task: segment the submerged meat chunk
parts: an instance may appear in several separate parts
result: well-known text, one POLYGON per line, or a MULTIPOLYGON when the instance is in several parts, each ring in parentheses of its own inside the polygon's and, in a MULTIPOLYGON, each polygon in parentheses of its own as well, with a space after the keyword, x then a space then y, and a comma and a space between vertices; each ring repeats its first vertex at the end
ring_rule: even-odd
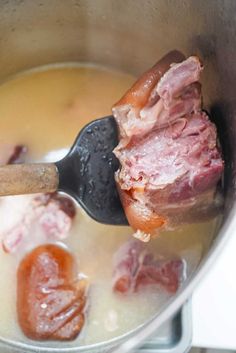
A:
POLYGON ((115 176, 121 200, 130 224, 137 231, 134 235, 146 241, 158 228, 165 229, 171 228, 181 223, 201 220, 207 214, 211 216, 219 211, 222 199, 215 189, 222 175, 224 165, 217 142, 217 134, 215 126, 209 119, 206 113, 201 110, 201 86, 199 82, 202 66, 198 58, 193 56, 186 59, 180 53, 176 56, 171 52, 139 79, 130 91, 113 108, 113 113, 118 125, 120 133, 120 141, 114 152, 120 162, 120 167, 115 176), (137 97, 142 93, 149 78, 153 82, 150 90, 146 91, 145 102, 142 98, 139 106, 137 97), (164 70, 158 71, 159 65, 163 68, 163 62, 167 63, 164 70), (133 89, 136 99, 134 102, 131 94, 133 89), (159 77, 155 76, 156 71, 160 72, 159 77))
POLYGON ((0 144, 0 165, 11 164, 18 163, 22 163, 24 162, 24 158, 27 152, 27 147, 23 145, 5 144, 0 144))
POLYGON ((183 261, 179 259, 155 259, 152 253, 149 252, 142 242, 135 240, 130 240, 130 241, 122 245, 118 250, 114 257, 113 264, 113 287, 114 291, 122 293, 131 293, 140 290, 143 286, 152 285, 158 285, 165 289, 168 293, 175 293, 177 290, 181 282, 183 274, 183 261))
POLYGON ((86 300, 85 295, 85 286, 80 284, 77 278, 74 259, 70 253, 58 246, 50 244, 41 246, 35 249, 22 260, 19 266, 17 274, 17 312, 19 324, 22 330, 27 337, 36 340, 72 340, 76 338, 83 327, 84 321, 84 308, 86 300))
POLYGON ((75 205, 73 201, 68 197, 63 195, 61 195, 56 192, 52 193, 48 193, 39 195, 34 198, 34 202, 37 206, 37 204, 44 206, 48 206, 51 202, 53 202, 57 205, 59 209, 65 213, 69 217, 72 219, 75 217, 76 213, 75 205))
POLYGON ((42 194, 32 197, 32 199, 25 211, 22 218, 7 230, 4 232, 2 243, 4 251, 12 253, 16 251, 24 241, 30 240, 30 235, 33 225, 36 224, 40 227, 45 237, 45 241, 50 240, 60 240, 65 239, 68 235, 72 225, 73 219, 75 217, 76 211, 74 203, 70 198, 54 193, 52 194, 42 194))
MULTIPOLYGON (((56 240, 60 240, 67 237, 71 228, 73 219, 75 217, 76 211, 75 204, 69 197, 63 196, 57 193, 49 193, 47 194, 41 194, 34 196, 26 196, 29 200, 27 206, 24 205, 25 210, 22 214, 21 219, 14 222, 10 222, 10 226, 1 234, 2 243, 4 251, 12 253, 16 251, 26 239, 30 240, 30 233, 35 223, 39 225, 45 236, 45 241, 56 240)), ((0 165, 16 163, 23 163, 27 150, 25 145, 1 144, 0 147, 0 165)), ((16 202, 18 202, 16 197, 16 202)))
POLYGON ((72 221, 75 216, 76 212, 75 206, 73 201, 67 197, 55 193, 51 194, 44 194, 38 197, 34 200, 38 209, 35 213, 38 213, 38 221, 41 226, 46 234, 56 239, 63 239, 67 237, 72 224, 72 221), (42 208, 41 212, 37 212, 40 210, 40 206, 42 208))

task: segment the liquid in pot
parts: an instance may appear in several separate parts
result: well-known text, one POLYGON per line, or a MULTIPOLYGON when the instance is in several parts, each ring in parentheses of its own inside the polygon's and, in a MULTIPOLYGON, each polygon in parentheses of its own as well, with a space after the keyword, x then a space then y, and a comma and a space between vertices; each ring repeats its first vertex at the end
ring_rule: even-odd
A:
MULTIPOLYGON (((110 108, 135 80, 132 76, 98 67, 67 64, 63 66, 48 66, 18 76, 3 84, 0 88, 0 144, 6 144, 10 143, 27 145, 29 150, 28 160, 32 161, 47 160, 53 161, 62 157, 73 142, 80 129, 91 120, 111 114, 110 108)), ((88 302, 85 313, 86 323, 81 333, 76 340, 65 344, 69 346, 102 342, 126 333, 142 324, 152 316, 166 302, 170 295, 163 289, 151 286, 131 295, 122 295, 112 292, 112 257, 119 247, 131 237, 132 229, 128 227, 116 227, 99 224, 88 217, 79 207, 69 236, 60 243, 75 255, 78 263, 79 271, 85 275, 89 283, 88 302)), ((157 238, 152 241, 148 246, 155 254, 178 256, 184 260, 185 268, 185 276, 189 276, 196 267, 212 239, 217 225, 217 219, 202 223, 184 226, 175 231, 164 232, 157 238)), ((8 339, 32 342, 25 338, 18 325, 16 311, 16 273, 19 262, 26 252, 45 241, 41 236, 39 229, 34 230, 27 248, 22 248, 14 254, 6 254, 1 247, 0 252, 1 273, 0 282, 0 310, 1 314, 0 329, 0 336, 8 339)), ((29 195, 3 198, 0 205, 1 221, 0 228, 1 233, 23 213, 29 201, 29 195)), ((57 346, 55 342, 48 342, 44 345, 57 346)))

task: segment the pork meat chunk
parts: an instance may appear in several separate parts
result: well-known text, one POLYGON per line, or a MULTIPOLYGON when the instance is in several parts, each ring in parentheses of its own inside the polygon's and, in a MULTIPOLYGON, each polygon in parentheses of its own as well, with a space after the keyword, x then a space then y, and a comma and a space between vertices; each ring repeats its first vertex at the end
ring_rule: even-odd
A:
POLYGON ((86 288, 85 283, 81 284, 77 277, 75 260, 70 253, 58 246, 51 244, 47 244, 38 247, 26 255, 20 263, 17 273, 17 313, 19 325, 26 336, 34 340, 72 340, 76 338, 80 332, 84 324, 84 309, 86 301, 86 288))
POLYGON ((113 108, 113 114, 117 122, 120 134, 120 141, 114 152, 120 162, 120 167, 115 176, 121 200, 130 224, 136 231, 135 235, 143 240, 148 240, 157 229, 165 229, 172 228, 182 223, 196 221, 215 215, 221 207, 222 199, 217 191, 217 186, 222 176, 224 165, 217 139, 217 133, 216 128, 202 108, 200 74, 203 68, 199 59, 193 55, 187 59, 180 53, 175 51, 168 54, 150 70, 144 74, 117 104, 113 108))
POLYGON ((184 262, 179 258, 171 259, 161 258, 157 259, 153 255, 145 246, 142 242, 133 239, 122 245, 114 255, 113 264, 113 291, 125 294, 136 292, 149 285, 153 285, 158 286, 170 293, 175 293, 179 287, 183 277, 184 262))
POLYGON ((2 235, 2 245, 5 252, 13 253, 19 249, 21 245, 29 242, 33 244, 33 239, 30 235, 33 226, 36 224, 41 230, 42 235, 45 241, 58 240, 64 239, 68 236, 76 213, 76 209, 73 201, 69 198, 55 193, 50 194, 40 194, 36 196, 32 196, 29 202, 22 215, 21 219, 12 224, 2 235))
POLYGON ((27 147, 24 145, 6 144, 2 143, 1 145, 0 143, 0 165, 11 164, 19 163, 23 163, 24 162, 27 151, 27 147))

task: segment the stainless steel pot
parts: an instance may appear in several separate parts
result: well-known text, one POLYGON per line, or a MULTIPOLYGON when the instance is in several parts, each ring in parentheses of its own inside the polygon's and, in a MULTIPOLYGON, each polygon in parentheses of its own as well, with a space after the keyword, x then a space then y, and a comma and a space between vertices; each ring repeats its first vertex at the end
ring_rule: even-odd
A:
POLYGON ((176 48, 187 54, 197 53, 202 57, 206 68, 203 79, 205 106, 213 115, 218 126, 226 161, 225 182, 225 207, 223 224, 194 275, 186 281, 180 292, 149 322, 141 328, 107 344, 101 344, 86 348, 56 349, 37 348, 5 341, 5 345, 16 351, 59 352, 99 351, 104 352, 116 345, 116 351, 126 352, 146 338, 152 333, 184 303, 199 280, 206 272, 236 228, 235 205, 235 189, 236 185, 235 152, 234 141, 236 137, 236 21, 236 1, 232 0, 135 0, 24 0, 0 0, 0 78, 4 80, 17 72, 40 65, 57 62, 74 61, 94 62, 126 71, 135 74, 139 74, 148 67, 160 56, 170 50, 176 48))

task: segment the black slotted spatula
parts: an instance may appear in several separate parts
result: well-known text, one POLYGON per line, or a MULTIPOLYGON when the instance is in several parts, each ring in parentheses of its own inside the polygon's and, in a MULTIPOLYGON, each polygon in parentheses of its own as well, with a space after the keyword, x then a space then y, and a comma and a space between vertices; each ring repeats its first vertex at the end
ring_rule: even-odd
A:
POLYGON ((69 152, 62 160, 54 163, 42 163, 10 165, 0 167, 0 196, 51 192, 58 191, 62 191, 72 196, 93 219, 101 223, 116 225, 128 225, 127 220, 121 205, 114 178, 114 172, 119 168, 119 163, 112 151, 118 143, 117 127, 113 116, 108 116, 91 122, 82 129, 69 152))

